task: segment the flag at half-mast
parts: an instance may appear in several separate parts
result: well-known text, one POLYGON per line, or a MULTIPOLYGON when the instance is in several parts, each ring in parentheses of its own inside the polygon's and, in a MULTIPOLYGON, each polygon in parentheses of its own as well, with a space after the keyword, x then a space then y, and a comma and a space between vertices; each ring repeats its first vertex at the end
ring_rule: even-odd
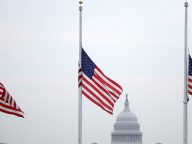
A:
POLYGON ((189 54, 188 68, 188 94, 191 95, 192 95, 192 59, 190 55, 189 54))
POLYGON ((94 103, 110 114, 113 114, 113 110, 115 102, 117 101, 121 94, 123 90, 121 86, 114 81, 107 77, 96 65, 90 58, 84 50, 82 47, 81 52, 81 67, 79 67, 79 73, 78 75, 79 87, 83 88, 82 89, 82 94, 94 103))
POLYGON ((0 111, 8 114, 14 115, 19 117, 23 117, 24 119, 24 114, 23 112, 16 103, 15 101, 5 88, 3 84, 0 81, 0 111))

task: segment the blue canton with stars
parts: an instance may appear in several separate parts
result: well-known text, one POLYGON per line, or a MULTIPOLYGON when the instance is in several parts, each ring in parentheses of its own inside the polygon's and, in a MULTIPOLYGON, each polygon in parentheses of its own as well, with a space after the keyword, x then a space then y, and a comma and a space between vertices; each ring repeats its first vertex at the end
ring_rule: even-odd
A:
POLYGON ((189 62, 188 73, 191 77, 192 75, 192 59, 190 55, 189 56, 189 62))
POLYGON ((93 62, 84 50, 82 47, 81 56, 81 62, 82 70, 85 75, 91 79, 94 73, 94 70, 96 67, 95 63, 93 62))

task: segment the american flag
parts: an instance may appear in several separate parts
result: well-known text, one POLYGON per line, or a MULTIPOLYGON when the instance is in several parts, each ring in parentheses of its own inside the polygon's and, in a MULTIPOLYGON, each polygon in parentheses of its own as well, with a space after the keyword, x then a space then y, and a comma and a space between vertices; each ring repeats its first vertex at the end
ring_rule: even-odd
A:
POLYGON ((188 94, 192 95, 192 60, 190 54, 189 57, 189 61, 188 74, 188 94))
POLYGON ((15 101, 5 88, 1 82, 0 85, 0 111, 5 113, 14 115, 20 117, 24 117, 24 114, 16 103, 15 101))
POLYGON ((192 95, 192 59, 190 55, 189 56, 189 60, 188 64, 189 62, 188 67, 188 94, 191 95, 192 95))
POLYGON ((81 54, 81 67, 79 67, 78 77, 79 87, 83 88, 82 89, 82 94, 94 103, 110 114, 113 114, 113 110, 115 102, 117 101, 123 90, 121 86, 114 81, 107 77, 95 64, 86 53, 82 47, 81 54))

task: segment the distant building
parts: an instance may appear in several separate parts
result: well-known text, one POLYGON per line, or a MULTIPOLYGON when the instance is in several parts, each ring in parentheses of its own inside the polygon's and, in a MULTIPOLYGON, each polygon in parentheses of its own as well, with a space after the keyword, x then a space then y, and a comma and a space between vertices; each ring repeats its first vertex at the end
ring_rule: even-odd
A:
POLYGON ((124 105, 124 109, 118 116, 114 125, 114 130, 111 134, 111 144, 142 144, 142 132, 140 130, 140 126, 137 120, 137 118, 135 114, 130 111, 128 99, 127 95, 126 94, 126 99, 124 105))

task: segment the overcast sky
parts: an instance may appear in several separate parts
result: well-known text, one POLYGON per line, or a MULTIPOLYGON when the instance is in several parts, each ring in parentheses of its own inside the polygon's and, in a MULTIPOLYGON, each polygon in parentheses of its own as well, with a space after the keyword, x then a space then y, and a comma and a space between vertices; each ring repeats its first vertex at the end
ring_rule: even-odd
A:
MULTIPOLYGON (((103 71, 106 75, 116 81, 122 86, 124 91, 114 108, 114 115, 110 115, 95 105, 83 96, 83 144, 90 144, 95 141, 101 144, 111 144, 111 133, 117 116, 123 110, 125 98, 125 94, 128 93, 129 97, 131 111, 136 114, 143 133, 143 144, 154 144, 158 142, 165 144, 181 144, 183 132, 183 107, 184 49, 184 0, 116 0, 92 0, 83 2, 83 47, 92 59, 103 71)), ((78 39, 79 33, 79 21, 78 0, 0 0, 0 82, 2 82, 21 108, 25 113, 24 119, 2 113, 0 113, 0 141, 9 144, 77 144, 78 104, 77 74, 78 68, 79 43, 78 39)), ((192 101, 191 97, 188 105, 189 133, 189 144, 192 144, 192 101)), ((189 48, 192 49, 192 1, 189 1, 189 48)))

